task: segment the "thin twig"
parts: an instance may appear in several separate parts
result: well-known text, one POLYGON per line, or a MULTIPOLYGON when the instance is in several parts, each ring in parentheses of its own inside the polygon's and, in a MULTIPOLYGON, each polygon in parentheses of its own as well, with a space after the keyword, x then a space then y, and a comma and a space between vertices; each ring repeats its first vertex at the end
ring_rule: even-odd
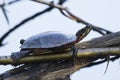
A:
MULTIPOLYGON (((84 68, 90 67, 101 64, 107 61, 107 59, 105 59, 100 61, 94 62, 93 62, 85 66, 84 68)), ((115 57, 110 58, 110 61, 114 61, 120 58, 119 56, 115 56, 115 57)))
POLYGON ((9 25, 9 20, 7 15, 5 7, 5 3, 4 3, 0 5, 2 11, 7 22, 9 25))

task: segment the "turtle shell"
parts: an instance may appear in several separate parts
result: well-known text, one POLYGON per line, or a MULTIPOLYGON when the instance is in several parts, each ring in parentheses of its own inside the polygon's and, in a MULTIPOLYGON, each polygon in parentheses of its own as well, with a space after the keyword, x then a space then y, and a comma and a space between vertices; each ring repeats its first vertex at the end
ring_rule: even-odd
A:
POLYGON ((70 43, 75 42, 77 38, 76 35, 64 33, 63 32, 51 31, 53 32, 50 31, 48 32, 46 32, 34 35, 31 37, 30 37, 26 40, 25 41, 21 46, 21 49, 25 49, 32 48, 30 49, 35 48, 52 48, 56 47, 65 46, 70 43))

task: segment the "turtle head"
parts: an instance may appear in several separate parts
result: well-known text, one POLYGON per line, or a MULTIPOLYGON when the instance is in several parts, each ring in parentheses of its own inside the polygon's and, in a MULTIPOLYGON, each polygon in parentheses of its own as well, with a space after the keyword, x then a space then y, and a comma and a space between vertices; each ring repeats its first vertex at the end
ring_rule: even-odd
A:
POLYGON ((20 44, 23 44, 25 40, 23 39, 21 39, 20 42, 20 44))
POLYGON ((78 42, 88 35, 91 30, 92 26, 91 25, 87 25, 87 26, 79 30, 76 34, 77 38, 76 43, 78 42))

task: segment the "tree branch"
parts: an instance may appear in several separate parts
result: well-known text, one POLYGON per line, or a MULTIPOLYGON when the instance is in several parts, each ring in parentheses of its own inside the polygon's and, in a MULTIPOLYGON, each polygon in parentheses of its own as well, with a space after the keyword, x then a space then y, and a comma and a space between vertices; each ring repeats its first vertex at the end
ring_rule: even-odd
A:
MULTIPOLYGON (((20 64, 31 63, 31 62, 33 63, 45 61, 57 61, 65 59, 69 59, 72 58, 72 51, 68 51, 70 52, 58 53, 57 53, 46 55, 36 55, 38 56, 34 55, 36 56, 32 55, 34 56, 29 56, 22 58, 18 61, 14 62, 11 58, 10 56, 1 56, 0 59, 0 64, 6 65, 7 64, 14 64, 12 65, 20 64)), ((84 58, 89 59, 89 58, 92 59, 96 60, 102 58, 100 59, 105 58, 109 55, 112 56, 120 56, 120 48, 118 47, 111 47, 109 48, 92 48, 80 50, 78 50, 77 57, 79 59, 86 59, 84 58)))
MULTIPOLYGON (((103 63, 107 61, 107 59, 105 59, 100 61, 94 62, 94 61, 91 63, 85 66, 84 67, 84 68, 89 67, 95 66, 103 63)), ((115 60, 120 58, 119 56, 115 56, 111 58, 110 57, 110 61, 115 61, 115 60)))
MULTIPOLYGON (((51 6, 49 7, 44 10, 40 12, 36 13, 33 15, 25 19, 16 25, 11 29, 4 34, 0 39, 0 46, 3 46, 4 45, 3 42, 5 39, 6 38, 14 31, 29 21, 47 12, 51 11, 51 10, 55 7, 51 6)), ((58 4, 61 5, 67 0, 60 0, 58 4)))
POLYGON ((104 29, 100 27, 94 25, 82 19, 75 15, 66 7, 56 4, 55 5, 52 1, 52 3, 44 0, 31 0, 34 1, 47 5, 54 7, 58 9, 59 9, 62 14, 70 19, 79 23, 81 23, 85 25, 92 25, 92 29, 97 32, 103 35, 113 33, 111 31, 104 29))
POLYGON ((120 31, 118 32, 107 35, 96 38, 93 39, 89 41, 83 42, 79 44, 75 45, 80 49, 91 48, 98 48, 103 47, 101 48, 108 47, 120 46, 120 31))
MULTIPOLYGON (((0 75, 0 80, 4 79, 7 80, 63 80, 67 78, 67 76, 70 80, 69 75, 82 68, 86 66, 94 61, 98 59, 102 59, 101 61, 101 63, 105 61, 106 60, 102 60, 108 56, 108 55, 113 57, 109 59, 112 60, 114 60, 120 57, 120 32, 114 33, 111 32, 107 30, 95 26, 81 19, 73 14, 66 8, 60 5, 54 4, 53 2, 47 3, 46 2, 44 3, 44 0, 34 0, 37 1, 42 1, 43 4, 47 4, 48 5, 53 8, 54 7, 58 8, 64 16, 76 21, 76 22, 85 24, 86 25, 91 25, 93 26, 93 30, 95 30, 100 33, 104 35, 104 34, 108 34, 110 35, 106 35, 102 37, 96 38, 92 40, 77 44, 76 47, 77 47, 81 50, 78 50, 77 58, 74 65, 73 66, 72 53, 73 53, 72 51, 61 53, 49 54, 43 55, 27 56, 23 58, 22 58, 18 61, 14 62, 9 56, 0 57, 0 64, 6 65, 7 64, 17 65, 18 64, 25 64, 25 66, 22 66, 15 69, 10 70, 0 75), (30 63, 32 65, 26 65, 30 63), (108 33, 112 33, 113 34, 110 34, 108 33), (66 11, 67 13, 67 14, 65 13, 66 11), (37 63, 37 64, 34 63, 38 62, 37 63), (59 9, 62 8, 64 9, 59 9)), ((23 24, 27 22, 22 21, 24 22, 16 26, 24 25, 23 24)), ((96 63, 93 65, 97 65, 96 63)), ((8 32, 7 37, 9 34, 8 32)), ((10 34, 12 32, 11 30, 10 34)), ((100 62, 98 63, 99 65, 100 63, 100 62)), ((16 27, 15 29, 17 29, 16 27)), ((90 64, 89 66, 91 66, 90 64)), ((4 38, 3 39, 4 41, 4 38)))
MULTIPOLYGON (((120 42, 120 32, 115 32, 117 33, 114 33, 100 37, 96 38, 86 42, 80 43, 77 45, 75 46, 77 47, 81 50, 78 51, 77 57, 77 61, 76 59, 74 67, 73 65, 73 61, 71 59, 72 55, 72 51, 62 53, 58 54, 59 53, 54 54, 35 56, 28 56, 21 59, 15 63, 13 61, 10 57, 1 57, 0 62, 2 64, 14 64, 29 63, 29 62, 33 63, 32 66, 29 66, 25 68, 22 68, 22 72, 20 72, 19 67, 17 70, 18 72, 16 76, 16 70, 12 71, 14 72, 8 71, 7 70, 7 74, 9 73, 13 75, 6 78, 5 79, 9 80, 13 79, 13 80, 17 79, 18 80, 35 80, 33 79, 40 80, 57 80, 57 78, 63 78, 64 78, 73 73, 78 70, 87 66, 87 64, 89 68, 90 67, 95 65, 100 64, 106 61, 105 58, 109 55, 110 57, 111 55, 110 60, 113 60, 111 61, 118 59, 120 56, 120 45, 118 45, 120 42), (94 62, 95 60, 99 60, 97 59, 101 59, 102 60, 98 62, 94 62), (95 44, 95 40, 97 43, 98 44, 94 45, 93 46, 93 42, 95 44), (106 44, 105 43, 106 41, 110 42, 106 44), (99 45, 98 43, 100 43, 104 45, 99 45), (81 44, 85 47, 83 48, 82 46, 81 48, 81 44), (33 75, 31 74, 36 73, 33 75), (34 62, 35 59, 35 63, 34 63, 34 62), (88 48, 87 46, 88 44, 88 48), (22 79, 21 77, 22 75, 22 79)), ((2 77, 0 78, 3 78, 3 74, 1 74, 2 77)), ((65 79, 61 79, 63 80, 65 79)))
MULTIPOLYGON (((58 8, 62 14, 71 19, 72 20, 76 21, 76 22, 85 24, 86 25, 92 25, 92 29, 95 31, 96 31, 101 34, 103 35, 112 33, 112 32, 99 27, 93 25, 78 17, 69 11, 68 8, 62 6, 63 3, 67 1, 68 0, 59 0, 59 3, 57 4, 52 3, 54 2, 49 2, 42 0, 30 0, 33 1, 45 4, 49 6, 50 7, 46 9, 33 15, 32 16, 25 19, 16 25, 11 29, 4 34, 0 39, 0 46, 3 46, 4 45, 3 42, 5 39, 6 38, 10 35, 8 34, 10 34, 21 26, 23 25, 34 18, 35 18, 45 13, 50 11, 54 8, 58 8), (64 12, 64 11, 68 13, 66 15, 64 12)), ((15 1, 11 2, 14 3, 14 2, 15 1)))
MULTIPOLYGON (((38 68, 38 65, 40 65, 40 67, 43 65, 46 65, 47 64, 47 67, 45 67, 45 69, 47 68, 47 70, 43 70, 49 72, 46 74, 46 72, 45 73, 44 75, 40 76, 41 77, 40 80, 55 80, 56 78, 60 78, 63 77, 63 76, 68 75, 73 73, 81 68, 83 68, 87 66, 88 67, 99 64, 101 62, 101 63, 104 62, 104 60, 101 61, 97 63, 95 63, 91 65, 88 65, 89 64, 98 59, 103 59, 103 58, 106 58, 106 56, 110 55, 110 56, 117 56, 117 57, 120 57, 120 48, 118 48, 116 47, 116 48, 94 48, 94 49, 85 49, 85 50, 79 50, 77 55, 77 60, 73 67, 73 65, 71 65, 72 63, 70 59, 72 57, 71 52, 68 52, 68 53, 63 53, 63 54, 54 54, 53 55, 51 54, 51 55, 43 55, 43 56, 31 56, 31 57, 25 57, 25 58, 20 59, 20 61, 18 61, 16 63, 19 63, 20 64, 20 63, 30 63, 31 64, 31 63, 34 63, 34 64, 32 64, 32 66, 28 66, 26 65, 26 66, 23 66, 16 69, 12 69, 12 70, 8 71, 0 75, 0 76, 3 76, 1 78, 8 78, 8 80, 11 80, 11 78, 10 77, 14 78, 14 79, 20 78, 18 80, 27 80, 28 79, 28 80, 33 80, 33 79, 30 79, 29 69, 31 71, 31 67, 34 68, 36 67, 37 68, 37 70, 40 69, 40 71, 42 70, 41 68, 38 68), (54 67, 50 67, 50 69, 52 69, 53 70, 53 72, 52 71, 49 71, 49 69, 48 69, 50 65, 52 66, 52 65, 54 65, 54 67), (34 62, 39 62, 39 64, 36 64, 37 66, 34 66, 35 63, 34 62), (11 77, 15 75, 18 74, 19 76, 15 77, 11 77), (56 70, 56 66, 59 66, 57 67, 58 69, 56 70), (26 78, 26 76, 23 75, 27 75, 28 77, 26 78), (20 77, 22 73, 22 78, 20 77), (66 63, 66 59, 68 59, 66 63), (61 60, 65 60, 65 61, 61 61, 61 60), (60 67, 60 65, 64 67, 60 67), (66 67, 66 65, 69 65, 66 67), (26 70, 27 70, 27 73, 26 73, 26 70), (48 64, 50 64, 49 66, 48 64), (7 77, 6 74, 7 74, 7 77), (48 57, 48 56, 50 56, 48 57), (43 61, 45 61, 43 62, 43 61), (50 61, 48 62, 48 61, 50 61), (61 62, 59 63, 59 62, 61 62), (68 63, 68 62, 70 62, 68 63), (19 73, 21 73, 19 74, 19 73), (10 74, 8 75, 8 74, 10 74), (61 75, 61 74, 63 74, 61 75), (53 75, 55 75, 53 76, 53 75), (45 76, 43 77, 43 76, 45 76), (41 63, 40 62, 41 62, 41 63), (88 66, 87 65, 88 65, 88 66), (27 66, 27 67, 26 67, 27 66), (25 74, 24 73, 25 73, 25 74), (9 79, 10 78, 10 79, 9 79)), ((2 64, 4 64, 4 63, 6 64, 4 61, 6 61, 7 63, 13 63, 14 64, 13 60, 12 60, 10 58, 5 60, 4 59, 2 64)), ((113 58, 110 59, 113 60, 113 58)), ((34 79, 36 78, 34 77, 34 79)), ((39 80, 38 78, 37 80, 39 80)), ((35 70, 32 70, 35 71, 35 70)), ((38 73, 41 74, 41 73, 38 73)), ((1 62, 1 60, 0 61, 1 62)), ((34 75, 34 76, 36 76, 34 75)), ((115 58, 116 59, 116 58, 115 58)), ((36 74, 37 75, 37 74, 36 74)), ((33 77, 33 76, 32 76, 33 77)))

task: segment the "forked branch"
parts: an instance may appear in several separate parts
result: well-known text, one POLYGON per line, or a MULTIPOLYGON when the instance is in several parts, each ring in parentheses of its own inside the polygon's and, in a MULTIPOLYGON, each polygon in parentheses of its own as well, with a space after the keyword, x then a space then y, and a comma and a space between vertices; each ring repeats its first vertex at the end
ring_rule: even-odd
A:
POLYGON ((104 29, 100 27, 94 25, 80 18, 72 13, 68 8, 61 5, 55 4, 53 3, 55 2, 49 2, 45 0, 31 0, 37 2, 50 6, 54 7, 58 9, 59 9, 62 14, 70 19, 79 23, 81 23, 85 25, 92 25, 92 29, 97 32, 103 35, 113 33, 111 31, 104 29))

